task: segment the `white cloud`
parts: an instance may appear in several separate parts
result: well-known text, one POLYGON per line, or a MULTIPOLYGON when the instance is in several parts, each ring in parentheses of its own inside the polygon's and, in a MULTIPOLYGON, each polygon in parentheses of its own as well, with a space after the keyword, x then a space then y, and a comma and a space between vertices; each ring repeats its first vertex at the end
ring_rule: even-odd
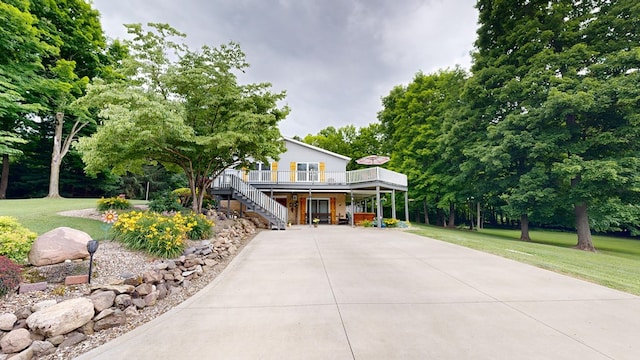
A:
POLYGON ((282 0, 275 2, 259 0, 219 0, 212 2, 204 0, 177 1, 169 0, 94 0, 94 5, 102 14, 103 29, 111 38, 123 37, 126 33, 122 23, 166 22, 188 35, 187 41, 192 48, 206 44, 215 46, 230 41, 238 41, 252 66, 240 81, 273 83, 274 90, 287 90, 287 102, 293 111, 281 124, 281 131, 288 136, 316 133, 327 126, 341 127, 350 124, 364 126, 376 120, 376 114, 381 108, 380 98, 387 95, 394 85, 410 83, 417 71, 431 72, 459 64, 468 68, 476 29, 477 15, 473 0, 397 0, 392 2, 383 0, 326 0, 322 1, 282 0))

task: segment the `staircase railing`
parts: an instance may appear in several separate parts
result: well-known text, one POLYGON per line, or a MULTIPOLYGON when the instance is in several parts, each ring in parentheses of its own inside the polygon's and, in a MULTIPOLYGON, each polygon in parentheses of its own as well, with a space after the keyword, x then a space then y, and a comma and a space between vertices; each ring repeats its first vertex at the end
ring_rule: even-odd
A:
POLYGON ((228 177, 230 186, 232 189, 248 199, 276 219, 276 226, 280 229, 284 229, 288 220, 288 209, 256 188, 248 184, 238 177, 238 176, 229 174, 228 177))

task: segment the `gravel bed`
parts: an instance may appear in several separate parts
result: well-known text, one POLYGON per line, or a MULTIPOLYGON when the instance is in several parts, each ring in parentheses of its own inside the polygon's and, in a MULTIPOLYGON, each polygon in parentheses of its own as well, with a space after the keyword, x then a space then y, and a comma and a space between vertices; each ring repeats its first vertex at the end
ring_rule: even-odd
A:
MULTIPOLYGON (((125 325, 104 330, 88 335, 87 339, 74 346, 63 349, 58 348, 55 354, 40 358, 44 360, 63 359, 71 359, 116 338, 157 317, 189 298, 215 279, 253 237, 244 238, 239 245, 236 253, 221 260, 212 268, 190 282, 189 287, 183 288, 178 292, 173 292, 165 298, 158 301, 156 305, 139 309, 139 315, 132 317, 128 317, 125 325)), ((141 274, 152 265, 156 258, 143 253, 126 249, 118 242, 102 240, 94 257, 94 275, 92 279, 92 284, 108 284, 119 278, 121 274, 141 274)), ((55 299, 59 301, 83 296, 90 293, 88 284, 68 286, 57 284, 49 284, 47 290, 21 294, 14 294, 4 298, 0 305, 0 313, 13 312, 21 308, 29 307, 43 300, 55 299)), ((93 209, 70 211, 59 213, 65 216, 74 216, 100 219, 101 214, 93 209)), ((217 221, 216 228, 223 228, 225 224, 217 221)))

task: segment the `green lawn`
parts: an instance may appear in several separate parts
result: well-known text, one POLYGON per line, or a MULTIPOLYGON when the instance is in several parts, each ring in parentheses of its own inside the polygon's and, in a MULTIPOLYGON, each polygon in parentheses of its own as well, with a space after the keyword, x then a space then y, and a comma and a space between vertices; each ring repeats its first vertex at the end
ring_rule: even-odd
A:
MULTIPOLYGON (((103 239, 105 232, 100 221, 73 217, 69 217, 57 215, 58 212, 69 210, 74 210, 92 208, 96 207, 98 199, 50 199, 43 198, 39 199, 0 200, 0 216, 11 216, 17 218, 22 225, 39 234, 44 233, 57 227, 66 226, 87 232, 94 239, 103 239)), ((145 201, 132 200, 131 204, 141 204, 146 203, 145 201)))
POLYGON ((572 249, 577 242, 577 235, 572 233, 534 230, 530 232, 532 242, 524 242, 519 240, 520 231, 513 230, 484 229, 478 232, 412 224, 413 228, 412 233, 460 245, 501 256, 586 280, 606 286, 635 294, 640 295, 640 277, 638 271, 640 264, 640 240, 628 239, 594 235, 593 240, 597 253, 586 252, 572 249))

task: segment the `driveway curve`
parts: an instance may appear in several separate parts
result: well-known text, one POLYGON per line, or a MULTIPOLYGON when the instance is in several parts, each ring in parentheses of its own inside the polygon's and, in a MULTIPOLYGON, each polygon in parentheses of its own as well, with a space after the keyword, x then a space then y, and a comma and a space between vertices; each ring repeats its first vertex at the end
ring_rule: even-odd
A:
POLYGON ((470 249, 392 229, 367 229, 344 226, 321 226, 317 228, 299 226, 283 231, 264 231, 258 234, 214 281, 187 301, 154 320, 76 359, 480 359, 638 359, 640 355, 640 297, 470 249))

